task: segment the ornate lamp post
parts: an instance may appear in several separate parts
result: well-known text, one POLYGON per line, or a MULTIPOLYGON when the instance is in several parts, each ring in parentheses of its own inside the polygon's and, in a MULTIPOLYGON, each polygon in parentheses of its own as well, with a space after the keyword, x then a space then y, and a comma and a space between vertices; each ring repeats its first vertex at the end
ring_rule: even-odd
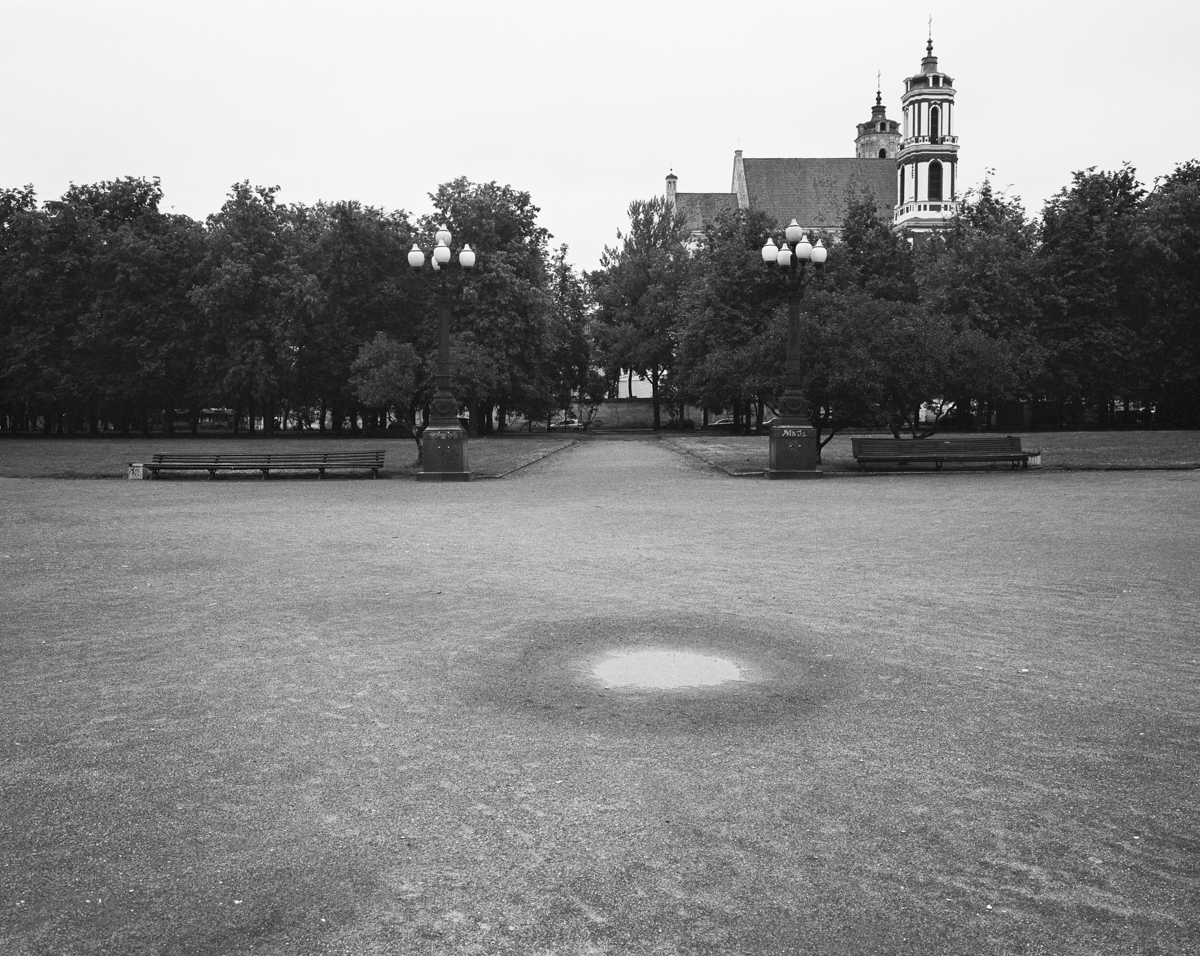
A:
POLYGON ((467 464, 467 434, 458 419, 458 403, 450 391, 451 368, 449 348, 450 297, 460 290, 468 272, 475 266, 476 256, 467 243, 456 257, 463 272, 456 283, 451 285, 447 278, 452 257, 450 231, 444 226, 435 233, 436 244, 428 258, 429 266, 438 278, 431 282, 423 273, 427 256, 415 242, 408 256, 408 263, 428 284, 437 298, 439 330, 438 357, 434 396, 431 405, 432 415, 422 436, 423 471, 416 479, 427 481, 469 481, 474 477, 467 464))
POLYGON ((786 229, 784 241, 777 247, 770 237, 762 250, 764 263, 777 265, 782 271, 788 292, 788 332, 784 382, 785 390, 781 402, 781 414, 770 430, 769 466, 765 474, 768 479, 823 478, 819 464, 819 445, 816 430, 809 421, 802 392, 799 349, 799 324, 800 308, 806 287, 816 273, 822 270, 828 254, 820 239, 814 247, 794 218, 786 229), (811 262, 813 271, 807 269, 811 262))

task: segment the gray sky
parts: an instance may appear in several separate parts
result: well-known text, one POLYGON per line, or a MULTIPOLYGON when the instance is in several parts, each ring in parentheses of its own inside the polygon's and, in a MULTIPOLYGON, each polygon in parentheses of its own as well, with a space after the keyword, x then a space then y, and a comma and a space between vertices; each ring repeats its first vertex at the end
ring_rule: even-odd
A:
POLYGON ((1079 169, 1133 163, 1145 183, 1200 154, 1200 130, 1185 108, 1200 94, 1200 5, 1191 0, 971 3, 832 2, 744 5, 728 2, 474 2, 255 2, 72 2, 0 0, 4 123, 0 154, 0 185, 34 184, 42 200, 58 197, 68 185, 132 175, 161 176, 167 207, 200 219, 217 210, 235 181, 280 186, 284 202, 351 199, 388 209, 428 212, 428 192, 457 175, 529 190, 556 242, 568 242, 573 263, 591 269, 625 223, 628 201, 661 193, 673 167, 682 191, 728 191, 735 148, 750 156, 852 156, 855 124, 868 120, 880 70, 885 104, 897 119, 903 77, 918 72, 931 13, 935 53, 957 89, 961 184, 977 184, 988 170, 1033 213, 1079 169))

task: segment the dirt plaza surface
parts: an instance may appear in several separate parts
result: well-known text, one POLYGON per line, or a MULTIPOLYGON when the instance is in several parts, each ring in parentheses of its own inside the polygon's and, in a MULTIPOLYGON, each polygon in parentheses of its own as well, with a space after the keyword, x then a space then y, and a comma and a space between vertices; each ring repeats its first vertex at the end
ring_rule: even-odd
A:
POLYGON ((742 480, 655 440, 565 442, 501 480, 439 486, 404 480, 154 481, 0 478, 0 557, 7 598, 0 628, 0 952, 7 954, 723 954, 1196 953, 1200 932, 1197 744, 1200 727, 1200 471, 987 471, 794 483, 742 480), (669 687, 603 681, 595 672, 606 661, 643 651, 730 662, 739 679, 669 687))

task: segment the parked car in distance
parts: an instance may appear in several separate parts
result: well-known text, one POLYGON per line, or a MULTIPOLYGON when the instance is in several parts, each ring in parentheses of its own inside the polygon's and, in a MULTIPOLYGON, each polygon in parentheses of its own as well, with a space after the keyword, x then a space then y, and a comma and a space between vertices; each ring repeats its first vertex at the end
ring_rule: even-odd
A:
POLYGON ((581 421, 574 419, 564 419, 551 423, 550 429, 555 430, 561 430, 570 431, 583 430, 585 426, 581 421))

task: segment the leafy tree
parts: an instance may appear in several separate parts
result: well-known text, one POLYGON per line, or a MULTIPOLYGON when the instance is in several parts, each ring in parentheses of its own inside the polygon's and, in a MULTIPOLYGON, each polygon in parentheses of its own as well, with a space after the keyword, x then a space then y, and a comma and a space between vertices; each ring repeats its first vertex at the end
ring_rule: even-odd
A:
POLYGON ((708 409, 733 409, 736 423, 741 424, 743 409, 753 402, 758 406, 760 422, 765 404, 774 404, 782 390, 783 357, 780 348, 781 336, 776 314, 783 305, 785 292, 779 277, 763 266, 761 250, 774 221, 762 211, 739 210, 722 214, 706 225, 706 238, 692 254, 674 335, 677 344, 675 377, 682 397, 708 409))
POLYGON ((591 367, 591 349, 587 334, 590 305, 589 291, 585 281, 567 261, 568 247, 564 244, 554 251, 550 264, 549 305, 547 334, 550 345, 541 378, 547 383, 555 408, 566 412, 574 402, 583 402, 590 388, 594 390, 595 383, 591 367))
POLYGON ((950 375, 939 398, 952 399, 962 414, 975 402, 986 404, 1031 394, 1042 367, 1044 349, 1040 342, 1044 337, 1043 305, 1046 291, 1039 262, 1036 226, 1028 221, 1020 203, 999 193, 987 181, 976 191, 969 194, 960 211, 945 230, 930 239, 916 255, 916 279, 921 307, 948 320, 959 339, 952 347, 964 362, 968 353, 976 363, 976 376, 950 375), (997 365, 986 367, 979 365, 988 355, 997 365), (967 352, 962 351, 970 341, 974 343, 967 352), (993 344, 987 345, 979 336, 985 337, 993 344))
POLYGON ((395 418, 416 440, 419 458, 421 451, 419 431, 415 424, 417 374, 422 362, 411 343, 397 341, 381 331, 361 347, 351 367, 350 385, 358 399, 367 407, 381 409, 385 417, 390 411, 395 418))
POLYGON ((86 300, 90 284, 87 267, 92 247, 86 223, 80 228, 73 217, 52 217, 38 207, 32 185, 19 190, 6 190, 0 198, 3 233, 3 268, 0 272, 3 294, 3 307, 0 320, 0 378, 7 400, 19 418, 32 421, 40 416, 49 434, 55 413, 78 396, 76 381, 80 357, 73 353, 71 338, 81 302, 86 300))
POLYGON ((62 202, 88 207, 102 232, 92 260, 93 292, 89 308, 82 314, 74 336, 75 346, 88 357, 87 390, 100 408, 121 410, 120 418, 128 422, 131 409, 138 409, 144 422, 147 409, 161 414, 165 433, 171 434, 175 409, 198 407, 202 400, 195 343, 198 332, 198 315, 187 294, 200 277, 204 237, 201 225, 185 216, 165 215, 157 210, 162 195, 158 181, 126 180, 70 189, 62 202))
POLYGON ((674 363, 675 345, 673 334, 688 270, 687 253, 684 243, 687 228, 663 196, 647 200, 636 200, 629 205, 630 228, 626 233, 618 232, 619 246, 606 247, 601 257, 601 268, 588 275, 597 303, 595 335, 599 358, 606 369, 631 369, 651 382, 654 429, 661 428, 661 394, 664 382, 674 363))
POLYGON ((826 268, 834 288, 845 291, 854 290, 875 298, 890 301, 914 303, 919 299, 913 251, 905 237, 892 229, 890 221, 880 216, 874 196, 869 195, 850 196, 837 245, 837 255, 831 258, 826 268))
POLYGON ((1050 348, 1045 391, 1063 401, 1093 403, 1106 415, 1113 394, 1139 392, 1148 380, 1147 356, 1140 328, 1146 317, 1129 240, 1144 193, 1133 168, 1127 165, 1115 172, 1098 172, 1093 168, 1075 173, 1072 184, 1047 202, 1043 211, 1039 260, 1049 289, 1045 301, 1042 341, 1050 348))
POLYGON ((324 292, 317 277, 306 269, 290 215, 274 201, 278 187, 252 187, 246 182, 234 186, 220 212, 208 218, 205 264, 206 281, 191 292, 192 299, 206 320, 205 360, 210 393, 247 412, 253 429, 255 407, 261 409, 267 434, 273 433, 276 413, 283 399, 295 390, 298 350, 324 306, 324 292))
POLYGON ((1193 160, 1178 166, 1171 174, 1158 181, 1134 219, 1135 227, 1128 237, 1129 249, 1145 303, 1145 321, 1142 327, 1149 399, 1157 403, 1156 422, 1200 427, 1200 162, 1193 160))
POLYGON ((472 275, 455 303, 457 372, 454 388, 457 397, 471 407, 475 427, 490 432, 494 407, 519 407, 536 386, 551 346, 548 330, 550 304, 547 259, 548 231, 537 223, 539 208, 533 204, 529 193, 495 183, 475 184, 462 177, 440 186, 430 197, 435 211, 419 223, 428 243, 438 227, 445 224, 454 235, 454 246, 468 242, 478 255, 472 275))
POLYGON ((194 314, 185 294, 195 279, 201 239, 199 226, 186 217, 162 215, 157 208, 162 195, 158 180, 126 179, 69 188, 62 198, 37 209, 32 188, 3 194, 4 247, 3 370, 4 387, 14 401, 39 408, 47 432, 55 420, 60 428, 73 432, 79 420, 88 418, 94 431, 101 414, 121 420, 123 430, 136 417, 145 425, 150 414, 162 411, 168 427, 178 400, 193 395, 195 351, 188 337, 194 329, 194 314))
POLYGON ((287 211, 305 271, 318 279, 322 295, 311 321, 300 326, 296 346, 296 398, 319 412, 320 429, 324 429, 327 408, 332 410, 333 427, 338 432, 357 399, 350 382, 352 365, 361 348, 380 332, 423 351, 430 346, 434 332, 426 326, 430 297, 425 287, 412 276, 406 257, 413 240, 413 229, 404 210, 389 213, 351 201, 291 207, 287 211))

